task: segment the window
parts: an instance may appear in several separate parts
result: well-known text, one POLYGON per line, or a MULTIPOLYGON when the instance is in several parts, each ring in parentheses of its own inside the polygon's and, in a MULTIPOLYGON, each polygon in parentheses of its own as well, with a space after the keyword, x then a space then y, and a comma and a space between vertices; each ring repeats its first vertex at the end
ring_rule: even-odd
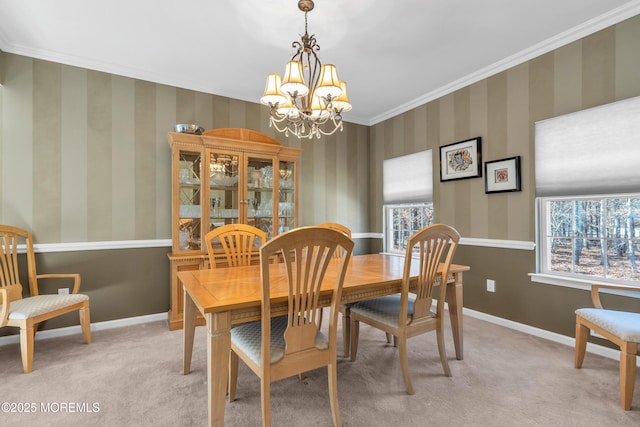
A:
POLYGON ((407 204, 385 205, 384 211, 385 229, 384 233, 385 243, 385 252, 394 253, 405 254, 408 239, 414 233, 424 227, 433 223, 433 203, 424 203, 422 204, 407 204))
POLYGON ((535 124, 535 180, 537 203, 539 273, 572 279, 640 285, 640 192, 640 168, 636 165, 640 131, 640 96, 542 121, 535 124))
POLYGON ((432 150, 427 150, 386 160, 383 163, 383 198, 384 252, 404 254, 408 238, 415 232, 424 227, 433 223, 433 210, 432 195, 433 181, 432 150))
POLYGON ((541 229, 545 231, 545 236, 540 242, 540 250, 544 257, 542 264, 543 273, 549 274, 589 276, 600 281, 640 283, 640 193, 624 196, 565 198, 541 198, 541 229))

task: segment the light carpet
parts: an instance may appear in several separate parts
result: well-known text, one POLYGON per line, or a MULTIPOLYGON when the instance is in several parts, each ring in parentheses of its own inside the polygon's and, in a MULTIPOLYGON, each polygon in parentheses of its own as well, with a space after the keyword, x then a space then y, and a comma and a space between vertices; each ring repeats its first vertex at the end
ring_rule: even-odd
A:
MULTIPOLYGON (((402 378, 397 349, 387 344, 383 332, 362 325, 357 360, 353 363, 339 355, 338 376, 340 411, 344 426, 605 426, 640 426, 640 391, 635 392, 632 411, 623 411, 619 405, 618 361, 587 353, 582 370, 573 369, 573 348, 466 316, 464 320, 464 360, 455 360, 450 330, 447 323, 447 350, 453 377, 445 377, 438 357, 435 332, 409 340, 409 363, 416 395, 407 396, 402 378)), ((166 321, 94 332, 92 345, 83 344, 81 334, 36 341, 33 373, 23 375, 18 344, 0 346, 0 426, 172 426, 205 426, 207 422, 206 355, 205 328, 197 327, 191 374, 182 376, 182 331, 169 331, 166 321)), ((331 426, 326 367, 307 373, 304 380, 293 377, 272 384, 271 412, 273 426, 331 426)), ((231 426, 257 426, 261 424, 259 379, 241 362, 236 401, 226 404, 225 423, 231 426)), ((340 342, 337 351, 343 355, 340 342)))

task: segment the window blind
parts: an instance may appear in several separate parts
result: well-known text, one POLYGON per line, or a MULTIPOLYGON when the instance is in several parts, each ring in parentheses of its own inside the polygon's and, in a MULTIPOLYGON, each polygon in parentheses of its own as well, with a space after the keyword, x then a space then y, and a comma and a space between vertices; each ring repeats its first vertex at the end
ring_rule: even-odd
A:
POLYGON ((584 195, 629 193, 640 191, 640 96, 540 121, 535 123, 535 178, 536 196, 584 195))
POLYGON ((389 204, 413 203, 422 202, 431 202, 433 198, 432 149, 389 159, 383 161, 383 204, 389 204))

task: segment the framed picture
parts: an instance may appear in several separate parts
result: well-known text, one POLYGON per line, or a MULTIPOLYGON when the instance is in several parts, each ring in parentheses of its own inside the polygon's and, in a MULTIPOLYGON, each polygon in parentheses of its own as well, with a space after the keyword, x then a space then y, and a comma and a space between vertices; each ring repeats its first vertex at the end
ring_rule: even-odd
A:
POLYGON ((471 139, 454 143, 440 147, 440 182, 446 181, 478 177, 482 177, 481 146, 481 137, 477 137, 471 139))
POLYGON ((506 192, 521 191, 520 170, 520 155, 515 157, 507 158, 493 161, 485 162, 485 193, 493 193, 506 192))

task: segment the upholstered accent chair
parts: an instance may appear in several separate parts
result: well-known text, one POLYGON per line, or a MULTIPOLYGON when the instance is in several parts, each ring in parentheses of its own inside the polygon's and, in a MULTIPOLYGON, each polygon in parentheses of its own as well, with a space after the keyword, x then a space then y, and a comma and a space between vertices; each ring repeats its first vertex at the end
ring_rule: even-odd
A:
POLYGON ((353 247, 353 241, 340 232, 324 227, 300 227, 278 236, 263 245, 260 250, 260 259, 262 290, 261 320, 237 325, 231 329, 231 353, 229 387, 229 401, 235 400, 239 358, 243 360, 250 369, 261 378, 262 416, 264 426, 271 426, 270 397, 270 383, 285 378, 327 366, 330 403, 334 426, 341 426, 337 390, 337 363, 336 358, 337 316, 343 284, 353 247), (320 330, 319 317, 321 299, 331 297, 328 337, 320 330), (287 315, 274 317, 271 306, 271 299, 280 297, 287 301, 287 315), (269 259, 276 255, 282 258, 282 263, 270 263, 269 259), (341 259, 333 258, 335 251, 344 251, 341 259))
POLYGON ((620 365, 619 369, 620 381, 620 397, 621 407, 626 410, 630 410, 633 396, 636 373, 636 357, 640 348, 640 312, 632 312, 604 309, 600 299, 600 289, 610 289, 635 292, 640 292, 639 288, 617 285, 593 284, 591 288, 591 297, 594 308, 581 308, 576 311, 576 329, 574 363, 575 368, 581 368, 584 360, 588 337, 591 331, 599 334, 615 344, 620 348, 620 365))
POLYGON ((436 280, 441 277, 446 278, 460 238, 459 233, 453 228, 444 224, 436 224, 423 228, 412 235, 408 241, 405 256, 401 293, 352 303, 350 310, 351 334, 351 360, 355 361, 358 349, 359 325, 361 321, 393 336, 399 348, 400 362, 407 393, 414 395, 414 391, 408 367, 407 342, 409 338, 435 330, 440 359, 446 376, 451 376, 444 345, 444 305, 446 293, 446 280, 436 280), (411 264, 413 255, 419 257, 419 268, 416 279, 412 281, 411 264), (432 312, 432 299, 437 294, 436 311, 432 312), (436 293, 435 288, 439 285, 436 293))
POLYGON ((91 341, 89 297, 79 293, 81 279, 79 274, 37 274, 35 260, 32 233, 14 226, 0 225, 0 244, 2 251, 0 255, 0 326, 20 327, 20 342, 23 370, 26 374, 32 371, 34 347, 34 339, 38 324, 46 320, 77 310, 84 340, 88 345, 91 341), (53 294, 41 294, 39 284, 45 281, 52 281, 56 279, 66 279, 65 283, 72 283, 73 287, 70 293, 65 295, 53 294), (27 271, 24 275, 19 269, 21 265, 19 254, 26 247, 26 263, 27 271), (30 296, 24 298, 22 281, 26 275, 29 285, 30 296))

